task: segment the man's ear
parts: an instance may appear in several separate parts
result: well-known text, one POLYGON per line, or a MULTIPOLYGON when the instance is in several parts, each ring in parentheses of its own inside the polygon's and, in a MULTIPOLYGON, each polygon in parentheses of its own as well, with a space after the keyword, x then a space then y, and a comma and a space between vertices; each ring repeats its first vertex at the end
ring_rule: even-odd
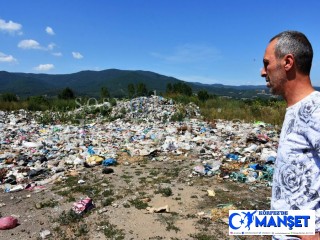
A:
POLYGON ((284 60, 285 64, 284 67, 286 71, 290 71, 288 70, 292 69, 293 66, 295 61, 294 58, 293 54, 288 54, 284 56, 284 60))

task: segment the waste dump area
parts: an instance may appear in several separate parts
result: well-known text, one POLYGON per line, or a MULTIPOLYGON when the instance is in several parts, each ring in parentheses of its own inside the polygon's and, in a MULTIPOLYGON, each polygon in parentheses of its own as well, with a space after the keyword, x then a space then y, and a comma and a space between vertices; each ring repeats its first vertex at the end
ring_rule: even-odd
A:
MULTIPOLYGON (((47 125, 41 124, 37 120, 42 113, 22 110, 14 112, 0 112, 0 239, 238 239, 228 235, 228 209, 269 209, 270 203, 273 170, 279 138, 279 128, 260 121, 246 123, 239 120, 229 121, 219 119, 209 122, 203 120, 199 108, 194 104, 182 105, 158 96, 134 98, 129 101, 118 101, 110 113, 112 120, 106 121, 103 116, 89 114, 77 124, 63 124, 56 122, 47 125)), ((265 239, 254 236, 246 239, 265 239)), ((110 105, 90 106, 101 108, 110 105)), ((77 108, 74 114, 82 110, 77 108)))

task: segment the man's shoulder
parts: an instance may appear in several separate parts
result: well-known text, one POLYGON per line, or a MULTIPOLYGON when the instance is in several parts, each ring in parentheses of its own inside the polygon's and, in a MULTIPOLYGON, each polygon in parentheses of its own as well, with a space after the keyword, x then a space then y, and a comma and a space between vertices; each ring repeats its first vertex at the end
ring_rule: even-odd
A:
POLYGON ((313 97, 319 97, 320 96, 320 92, 319 91, 315 91, 310 95, 313 97))
POLYGON ((315 91, 313 95, 312 96, 312 100, 314 107, 315 114, 316 113, 318 114, 320 111, 320 93, 319 91, 315 91))
POLYGON ((320 92, 316 91, 312 93, 307 97, 301 101, 299 105, 296 106, 296 109, 297 115, 299 118, 299 120, 307 124, 311 121, 315 119, 320 119, 320 92))
POLYGON ((301 101, 301 103, 300 107, 304 108, 305 107, 309 108, 310 109, 314 109, 314 110, 320 107, 320 93, 319 91, 315 91, 313 92, 301 101))

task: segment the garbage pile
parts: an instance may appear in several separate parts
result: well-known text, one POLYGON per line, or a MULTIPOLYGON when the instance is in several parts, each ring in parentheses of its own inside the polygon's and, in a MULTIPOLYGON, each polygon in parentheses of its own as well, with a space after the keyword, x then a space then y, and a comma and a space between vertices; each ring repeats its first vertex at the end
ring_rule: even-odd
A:
POLYGON ((104 167, 120 163, 119 158, 125 153, 125 162, 135 157, 140 158, 147 157, 152 161, 169 161, 171 155, 192 156, 189 161, 202 164, 190 169, 191 177, 219 175, 223 179, 231 179, 242 182, 271 181, 279 134, 273 126, 261 122, 251 123, 245 123, 238 121, 231 121, 217 120, 213 122, 202 121, 198 106, 191 104, 184 107, 162 97, 153 96, 151 97, 139 98, 128 101, 118 101, 111 111, 115 115, 121 113, 122 117, 110 122, 104 123, 92 118, 90 123, 77 125, 63 124, 42 125, 36 122, 35 115, 23 110, 16 112, 6 112, 0 111, 0 187, 5 192, 11 192, 43 186, 63 176, 66 171, 71 168, 82 168, 100 165, 104 167), (184 120, 174 122, 168 120, 179 111, 183 112, 184 120))
POLYGON ((203 141, 203 149, 200 150, 200 159, 203 159, 203 164, 195 167, 193 173, 195 175, 211 176, 217 174, 224 179, 230 178, 236 181, 249 183, 259 181, 266 181, 268 185, 271 185, 273 170, 273 165, 275 160, 279 134, 277 130, 272 126, 261 122, 253 123, 246 123, 218 120, 216 123, 216 128, 210 131, 214 131, 214 136, 211 136, 211 141, 203 141))
POLYGON ((159 96, 151 96, 149 97, 142 97, 136 98, 126 101, 118 101, 116 107, 112 108, 111 116, 112 118, 121 117, 125 119, 137 120, 144 121, 159 121, 163 122, 171 119, 173 115, 181 112, 185 116, 189 118, 192 117, 200 117, 200 110, 198 106, 193 103, 190 103, 185 106, 176 103, 171 99, 167 99, 163 97, 159 96))

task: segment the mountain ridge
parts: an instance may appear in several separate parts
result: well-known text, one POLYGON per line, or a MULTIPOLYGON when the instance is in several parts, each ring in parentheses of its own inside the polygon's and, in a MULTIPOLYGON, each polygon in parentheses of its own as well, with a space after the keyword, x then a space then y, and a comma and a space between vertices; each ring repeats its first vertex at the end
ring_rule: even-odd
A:
POLYGON ((35 95, 44 95, 55 96, 63 89, 67 87, 71 88, 77 95, 85 95, 95 97, 99 97, 101 87, 107 87, 110 93, 115 97, 127 95, 127 88, 130 83, 136 84, 141 82, 145 84, 148 90, 155 90, 158 92, 165 92, 168 83, 174 84, 180 82, 188 84, 194 92, 201 90, 205 90, 209 93, 219 95, 224 95, 234 97, 240 95, 237 97, 243 97, 254 94, 254 92, 267 90, 266 86, 260 85, 247 85, 235 86, 219 84, 207 84, 196 82, 189 82, 172 77, 159 74, 151 71, 137 70, 106 69, 101 71, 85 70, 74 73, 64 74, 25 73, 21 72, 13 73, 5 71, 0 71, 0 93, 11 92, 23 97, 35 95))

